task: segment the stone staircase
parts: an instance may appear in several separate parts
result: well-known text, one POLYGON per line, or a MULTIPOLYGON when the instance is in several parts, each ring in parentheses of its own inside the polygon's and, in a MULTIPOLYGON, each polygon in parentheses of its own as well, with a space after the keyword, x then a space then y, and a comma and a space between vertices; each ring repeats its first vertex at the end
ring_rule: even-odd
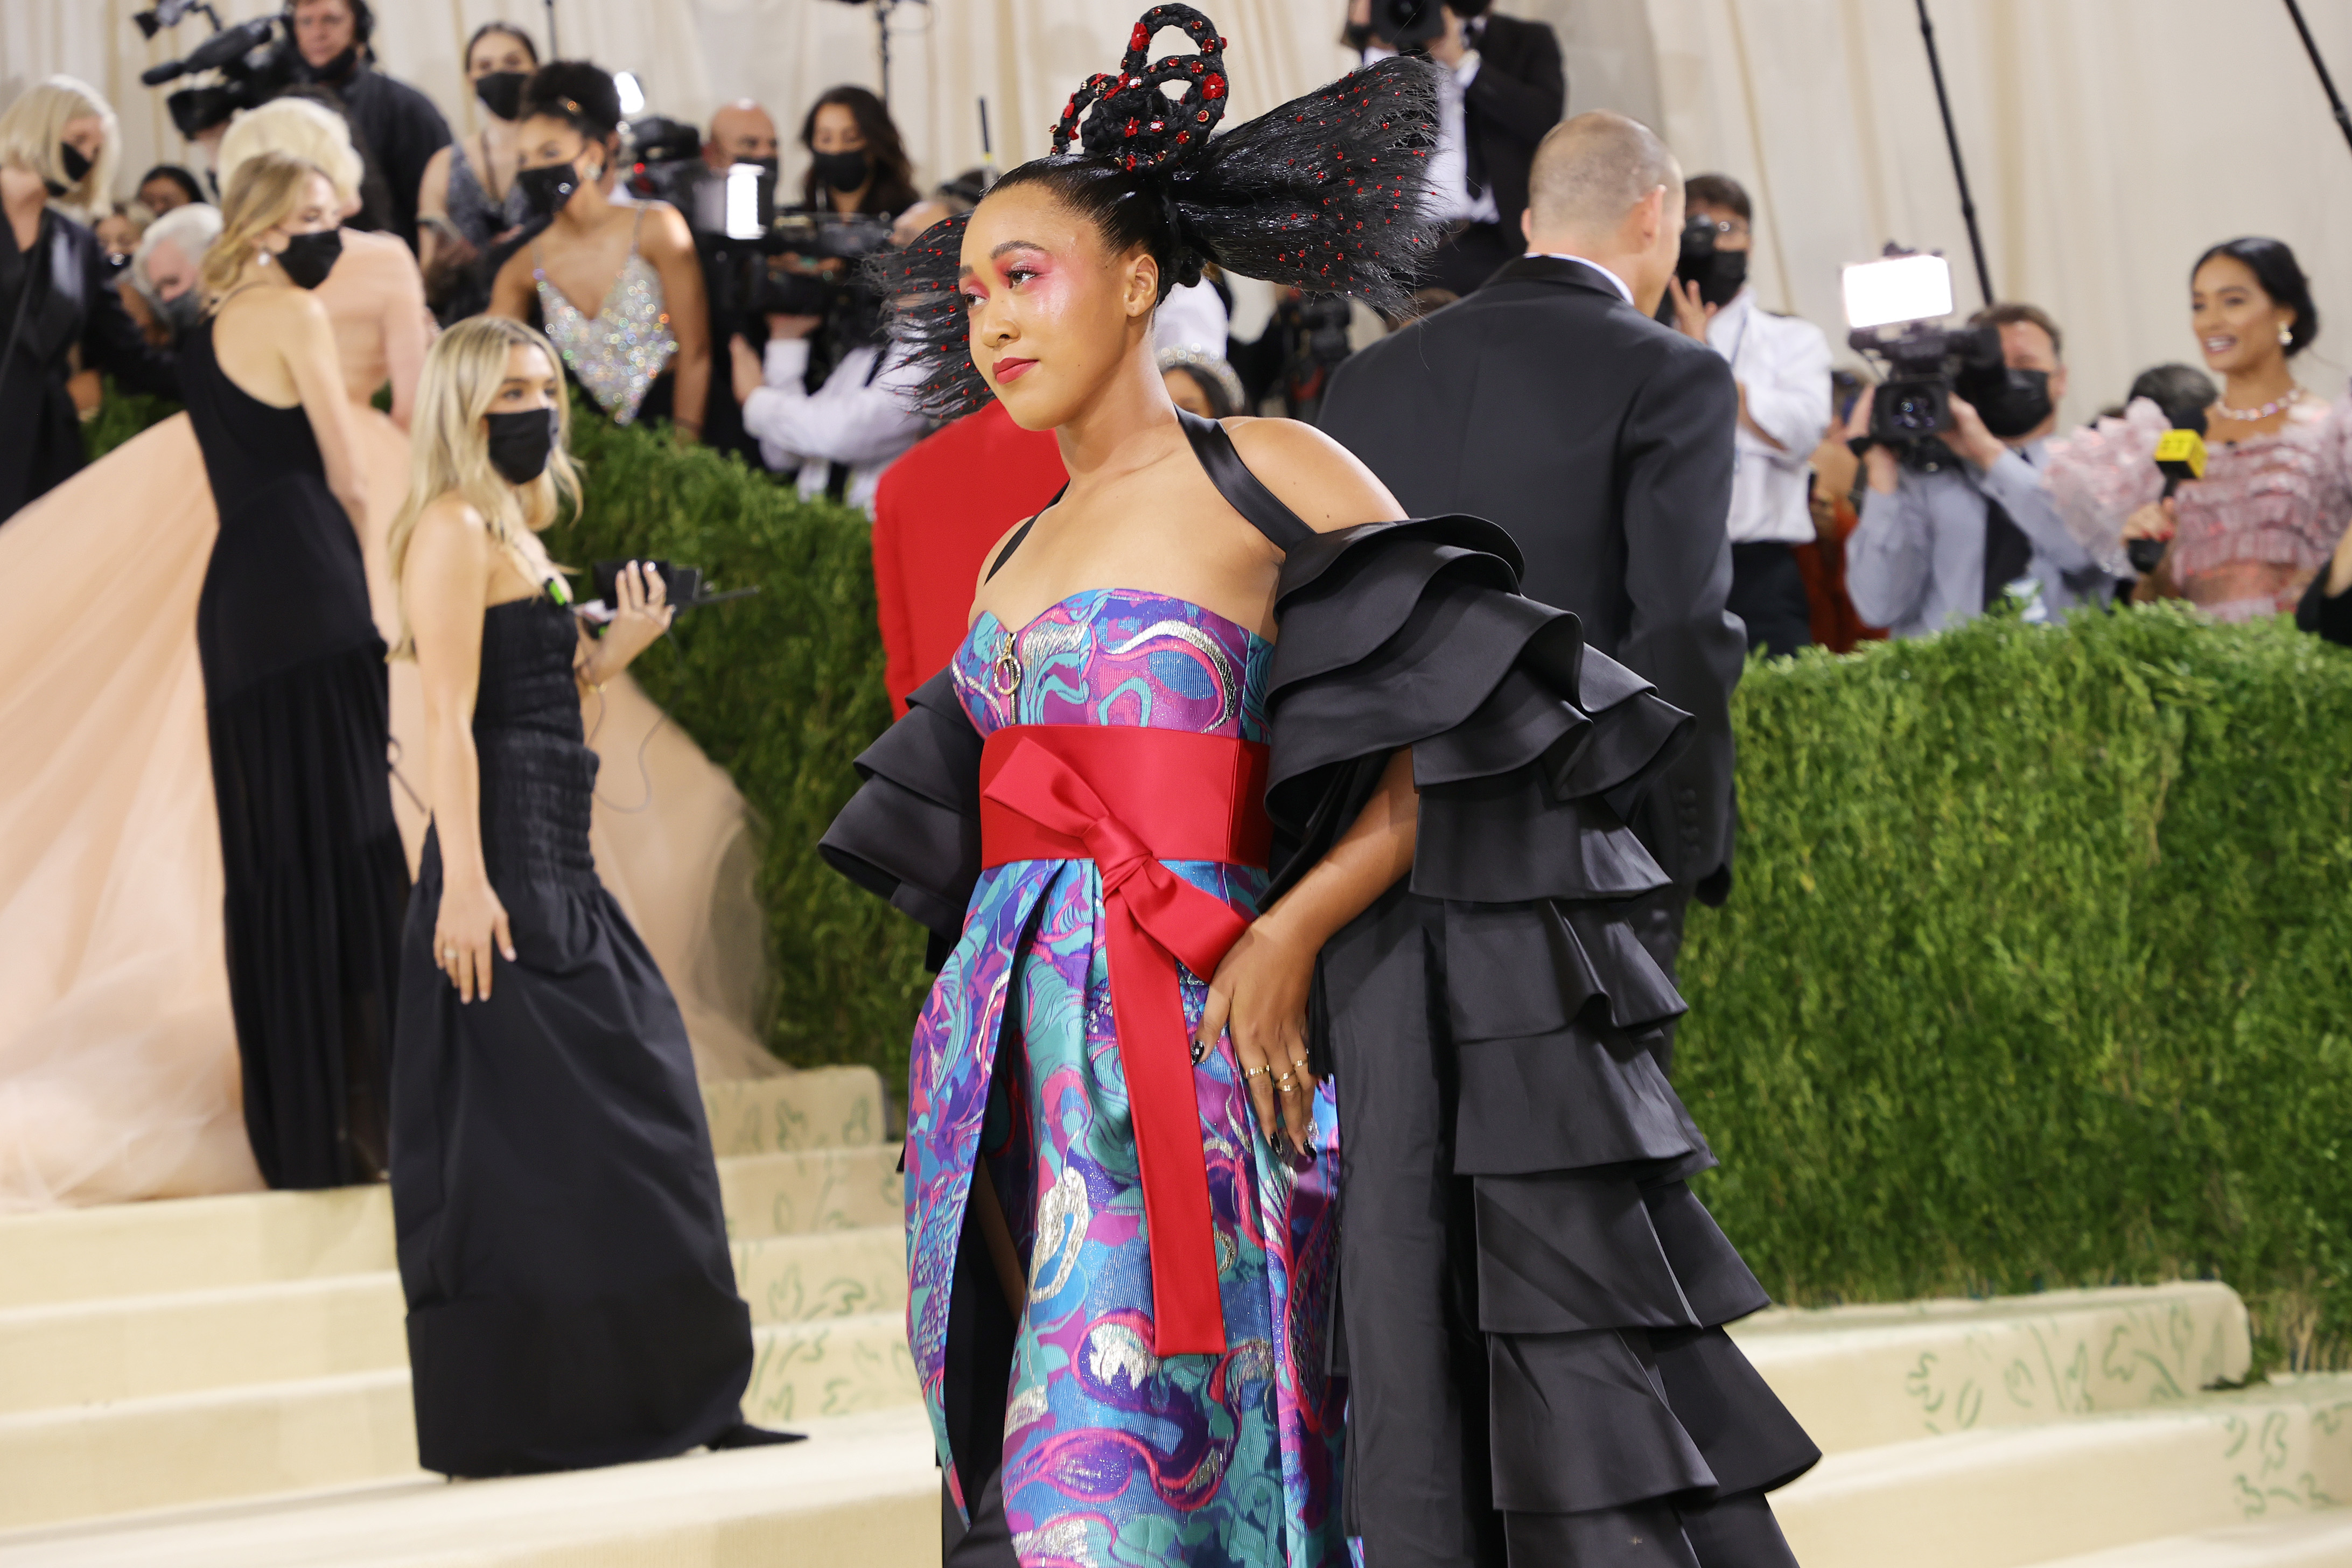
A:
MULTIPOLYGON (((740 1286, 752 1306, 759 1351, 746 1415, 812 1434, 807 1444, 539 1478, 451 1485, 416 1469, 388 1202, 383 1189, 181 1201, 0 1218, 0 1567, 505 1568, 761 1568, 783 1563, 887 1568, 938 1563, 938 1479, 904 1342, 900 1185, 873 1074, 842 1068, 708 1089, 740 1286)), ((1799 1559, 1811 1568, 2305 1568, 2352 1563, 2351 1377, 2321 1376, 2242 1386, 2251 1356, 2243 1307, 2222 1285, 2184 1285, 1764 1314, 1735 1328, 1737 1339, 1826 1450, 1818 1469, 1774 1499, 1799 1559)))
POLYGON ((869 1069, 838 1068, 705 1089, 739 1284, 752 1310, 756 1352, 746 1416, 813 1433, 807 1444, 556 1478, 453 1486, 417 1469, 388 1190, 253 1194, 0 1218, 0 1563, 641 1563, 772 1560, 758 1543, 831 1538, 877 1566, 937 1560, 938 1482, 904 1339, 905 1271, 897 1145, 885 1142, 878 1080, 869 1069), (703 1554, 738 1538, 751 1556, 703 1554))

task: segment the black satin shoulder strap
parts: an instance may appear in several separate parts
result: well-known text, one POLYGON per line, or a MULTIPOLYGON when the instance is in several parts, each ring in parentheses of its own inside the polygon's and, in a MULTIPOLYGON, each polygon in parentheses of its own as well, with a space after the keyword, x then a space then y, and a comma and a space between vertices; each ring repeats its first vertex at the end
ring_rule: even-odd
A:
POLYGON ((1061 500, 1067 488, 1066 484, 1040 511, 1023 522, 1006 542, 990 565, 983 581, 992 579, 1024 542, 1040 516, 1061 500))
POLYGON ((1199 460, 1224 499, 1278 548, 1286 553, 1314 535, 1314 531, 1257 479, 1242 460, 1220 422, 1179 408, 1176 412, 1199 460))

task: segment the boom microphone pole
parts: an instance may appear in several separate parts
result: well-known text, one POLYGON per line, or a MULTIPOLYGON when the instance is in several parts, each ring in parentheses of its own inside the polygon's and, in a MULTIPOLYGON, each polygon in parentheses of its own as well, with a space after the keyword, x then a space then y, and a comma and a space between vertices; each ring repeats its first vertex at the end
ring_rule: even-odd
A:
POLYGON ((1916 0, 1919 20, 1958 186, 1961 209, 1985 305, 1990 306, 1996 299, 1940 63, 1933 26, 1925 0, 1916 0))
POLYGON ((2334 118, 2345 135, 2348 143, 2352 143, 2352 114, 2348 114, 2345 102, 2335 87, 2323 58, 2303 15, 2297 0, 2286 0, 2287 8, 2315 68, 2332 109, 2334 118))

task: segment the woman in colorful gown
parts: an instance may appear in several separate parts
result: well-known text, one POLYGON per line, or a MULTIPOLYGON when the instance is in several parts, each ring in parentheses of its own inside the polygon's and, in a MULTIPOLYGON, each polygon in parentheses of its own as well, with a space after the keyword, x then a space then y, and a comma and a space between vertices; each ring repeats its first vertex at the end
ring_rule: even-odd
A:
POLYGON ((2179 597, 2228 622, 2292 612, 2352 521, 2352 475, 2347 471, 2345 417, 2298 383, 2291 363, 2316 337, 2320 322, 2306 279, 2289 247, 2275 239, 2246 237, 2214 246, 2191 268, 2191 323, 2209 368, 2224 381, 2221 398, 2206 412, 2206 472, 2164 499, 2165 478, 2154 464, 2155 447, 2171 422, 2151 400, 2137 400, 2118 417, 2051 446, 2047 481, 2067 527, 2113 572, 2126 572, 2124 545, 2132 537, 2169 540, 2163 563, 2142 582, 2139 597, 2179 597))
POLYGON ((1125 1562, 1309 1565, 1424 1563, 1788 1563, 1762 1493, 1818 1457, 1719 1329, 1764 1296, 1681 1181, 1711 1161, 1641 1040, 1682 1005, 1612 903, 1664 880, 1606 799, 1642 784, 1688 727, 1630 672, 1581 647, 1574 618, 1519 598, 1510 541, 1474 518, 1409 521, 1360 464, 1304 425, 1180 416, 1152 357, 1153 310, 1210 258, 1240 274, 1394 304, 1431 237, 1422 212, 1435 99, 1425 63, 1394 58, 1210 141, 1226 96, 1222 39, 1197 11, 1164 5, 1144 15, 1118 76, 1094 77, 1067 109, 1053 157, 1013 170, 979 205, 886 261, 900 339, 926 368, 925 405, 945 417, 996 395, 1024 426, 1055 429, 1070 486, 990 552, 962 648, 859 763, 867 782, 825 836, 831 863, 929 927, 940 969, 913 1040, 907 1157, 910 1343, 943 1467, 951 1568, 1125 1562), (1419 1278, 1452 1253, 1476 1353, 1447 1391, 1419 1387, 1349 1356, 1357 1326, 1419 1308, 1419 1278), (1428 1039, 1443 1017, 1464 1119, 1487 1119, 1484 1142, 1349 1124, 1349 1093, 1428 1039), (1496 1246, 1485 1213, 1438 1239, 1342 1229, 1343 1182, 1421 1173, 1436 1214, 1499 1194, 1519 1241, 1496 1246), (1152 34, 1181 26, 1200 50, 1148 63, 1152 34))
POLYGON ((683 216, 664 202, 615 205, 609 197, 619 173, 621 106, 613 77, 588 62, 557 60, 534 73, 525 95, 521 167, 516 178, 535 215, 551 221, 501 267, 493 283, 490 312, 539 324, 561 353, 568 371, 615 423, 669 417, 680 440, 698 441, 710 371, 708 312, 698 251, 683 216))
POLYGON ((587 1467, 661 1457, 692 1447, 779 1440, 740 1420, 752 1355, 748 1309, 736 1291, 714 1159, 683 1019, 647 951, 597 876, 588 833, 596 761, 584 743, 579 692, 610 681, 669 627, 659 577, 626 565, 603 637, 588 638, 537 533, 580 489, 562 441, 569 407, 553 348, 528 326, 483 316, 455 326, 432 350, 423 384, 413 486, 389 538, 407 629, 398 654, 419 666, 426 698, 425 778, 436 810, 402 943, 393 1178, 421 1463, 444 1474, 478 1476, 587 1467))

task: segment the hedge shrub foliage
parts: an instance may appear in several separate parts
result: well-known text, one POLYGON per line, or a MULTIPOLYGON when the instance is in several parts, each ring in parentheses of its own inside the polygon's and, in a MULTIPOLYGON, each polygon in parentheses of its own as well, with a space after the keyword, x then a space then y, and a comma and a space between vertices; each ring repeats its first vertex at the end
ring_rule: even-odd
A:
POLYGON ((2278 624, 2223 628, 2158 609, 2079 616, 2059 630, 1990 620, 1935 639, 1750 668, 1737 701, 1742 828, 1735 896, 1722 911, 1695 911, 1682 973, 1692 1005, 1675 1077, 1725 1163, 1702 1182, 1703 1195, 1773 1291, 1790 1300, 1875 1299, 2214 1275, 2247 1295, 2273 1354, 2340 1362, 2352 1320, 2352 657, 2278 624))
MULTIPOLYGON (((1725 1163, 1699 1183, 1706 1200, 1776 1296, 1810 1302, 2218 1276, 2249 1297, 2269 1352, 2303 1363, 2342 1363, 2352 1342, 2352 656, 2276 625, 2223 628, 2151 608, 2039 627, 1992 618, 1939 638, 1750 666, 1737 699, 1742 826, 1735 895, 1723 910, 1694 910, 1682 974, 1690 1003, 1675 1079, 1725 1163)), ((865 518, 796 497, 739 464, 588 417, 576 424, 589 502, 549 541, 566 563, 644 554, 704 567, 719 585, 761 584, 761 597, 690 616, 636 667, 646 689, 733 778, 766 827, 761 879, 776 982, 769 1043, 793 1062, 866 1061, 902 1083, 910 1024, 927 984, 916 928, 824 867, 814 841, 856 783, 850 761, 887 722, 865 518)))

